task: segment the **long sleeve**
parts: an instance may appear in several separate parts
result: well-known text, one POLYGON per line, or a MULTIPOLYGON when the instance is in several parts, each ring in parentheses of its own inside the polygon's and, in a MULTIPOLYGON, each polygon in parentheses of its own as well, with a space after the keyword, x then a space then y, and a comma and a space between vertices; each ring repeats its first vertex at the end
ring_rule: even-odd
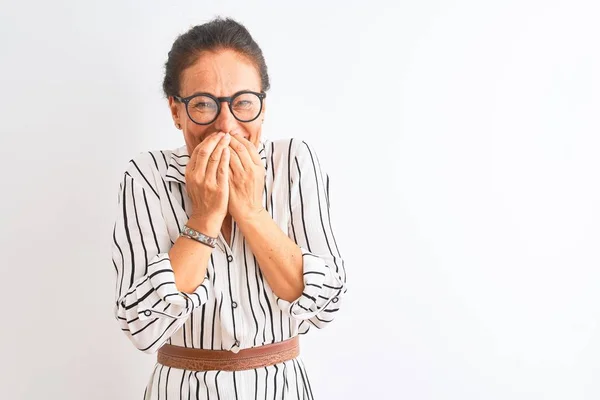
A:
POLYGON ((147 353, 154 353, 183 325, 193 310, 207 302, 213 292, 208 273, 200 286, 191 294, 177 290, 168 252, 172 245, 161 209, 158 191, 152 187, 132 159, 133 167, 128 169, 119 188, 117 217, 114 225, 112 247, 113 266, 116 271, 116 294, 114 312, 122 330, 138 349, 147 353))
POLYGON ((302 250, 304 289, 302 295, 291 303, 277 296, 277 304, 286 314, 300 321, 299 332, 305 334, 311 325, 322 328, 333 320, 340 307, 342 296, 346 291, 346 275, 344 263, 335 240, 330 216, 329 177, 321 168, 317 155, 313 147, 306 143, 292 140, 289 151, 293 156, 289 156, 288 171, 290 184, 289 203, 290 216, 289 235, 302 250))

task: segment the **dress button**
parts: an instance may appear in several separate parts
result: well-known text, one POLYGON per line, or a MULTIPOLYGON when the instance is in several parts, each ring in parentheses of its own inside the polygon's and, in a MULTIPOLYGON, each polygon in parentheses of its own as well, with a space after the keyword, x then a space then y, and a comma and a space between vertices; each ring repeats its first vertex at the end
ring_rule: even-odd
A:
POLYGON ((229 261, 227 262, 231 262, 233 261, 233 257, 232 255, 228 255, 227 260, 229 261))
POLYGON ((149 310, 145 310, 144 313, 144 315, 149 317, 150 315, 151 317, 151 311, 149 310))
POLYGON ((334 297, 332 301, 334 302, 332 303, 337 303, 339 300, 340 299, 336 296, 337 297, 334 297))
POLYGON ((233 301, 235 302, 232 302, 232 306, 233 308, 237 308, 237 302, 233 301))

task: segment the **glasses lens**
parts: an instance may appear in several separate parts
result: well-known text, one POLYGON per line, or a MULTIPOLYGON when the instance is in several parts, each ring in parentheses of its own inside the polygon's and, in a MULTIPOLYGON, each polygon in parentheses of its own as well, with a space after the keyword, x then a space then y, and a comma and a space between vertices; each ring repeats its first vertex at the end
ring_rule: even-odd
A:
POLYGON ((191 119, 197 123, 204 124, 211 122, 215 118, 217 114, 218 106, 214 99, 206 96, 201 95, 193 98, 189 101, 188 106, 188 111, 191 119))
POLYGON ((253 120, 260 114, 261 110, 261 102, 260 98, 256 95, 251 93, 243 93, 233 98, 231 104, 231 109, 236 118, 242 121, 249 121, 253 120))

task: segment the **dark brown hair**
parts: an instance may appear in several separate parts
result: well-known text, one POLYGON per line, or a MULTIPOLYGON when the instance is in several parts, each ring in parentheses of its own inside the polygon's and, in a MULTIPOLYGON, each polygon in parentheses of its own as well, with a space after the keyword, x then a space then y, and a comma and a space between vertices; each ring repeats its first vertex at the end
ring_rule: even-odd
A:
POLYGON ((266 64, 261 49, 244 26, 233 19, 217 17, 209 22, 195 26, 179 36, 174 42, 168 54, 168 58, 165 64, 165 74, 163 82, 163 91, 166 97, 179 95, 181 73, 188 67, 194 64, 202 51, 214 51, 224 49, 233 50, 247 57, 255 64, 261 79, 261 90, 265 92, 270 88, 270 84, 266 64))

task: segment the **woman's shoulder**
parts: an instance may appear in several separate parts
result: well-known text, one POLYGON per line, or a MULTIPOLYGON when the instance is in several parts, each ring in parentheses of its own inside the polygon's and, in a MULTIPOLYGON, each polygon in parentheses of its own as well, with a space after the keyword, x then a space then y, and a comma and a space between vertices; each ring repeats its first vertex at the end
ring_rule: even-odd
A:
POLYGON ((158 183, 157 180, 161 179, 165 181, 184 181, 185 167, 189 158, 186 146, 184 145, 179 147, 168 149, 147 150, 137 153, 127 164, 124 173, 127 176, 143 185, 149 185, 153 187, 158 183))
POLYGON ((316 155, 317 148, 309 141, 305 139, 296 137, 287 137, 289 138, 284 138, 272 140, 266 140, 264 141, 268 154, 271 154, 275 156, 279 156, 287 161, 298 157, 302 158, 311 154, 316 155))

